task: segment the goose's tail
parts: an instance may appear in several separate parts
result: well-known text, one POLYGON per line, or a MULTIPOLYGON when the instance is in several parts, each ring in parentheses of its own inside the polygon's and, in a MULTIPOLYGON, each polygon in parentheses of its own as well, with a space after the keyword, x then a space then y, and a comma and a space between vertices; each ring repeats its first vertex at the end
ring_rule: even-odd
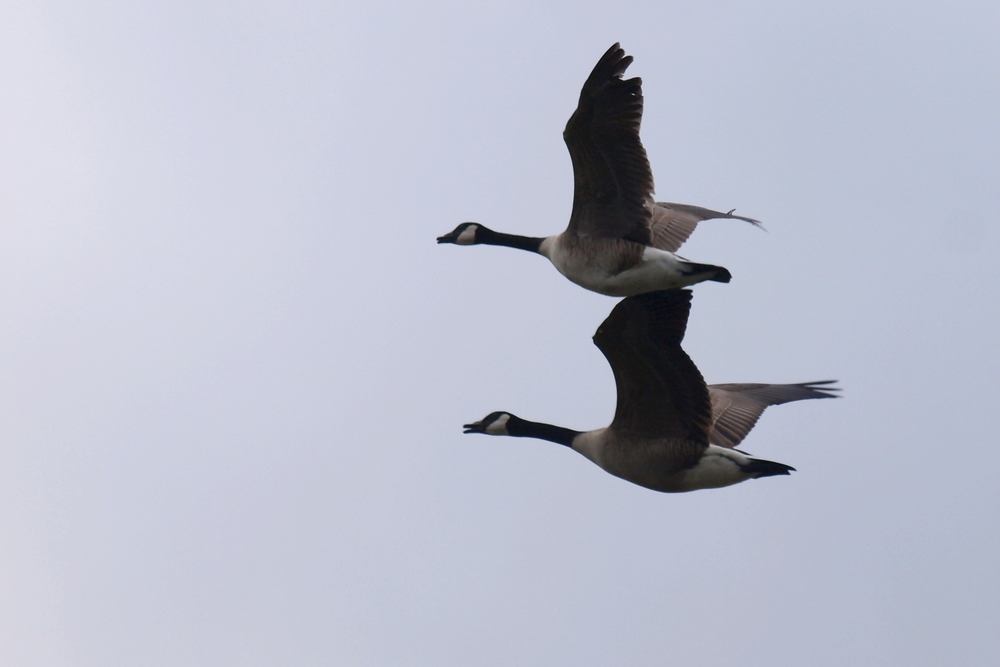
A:
POLYGON ((787 475, 796 470, 792 467, 781 463, 758 459, 750 459, 745 463, 740 465, 740 468, 752 478, 756 478, 780 475, 787 475))
POLYGON ((712 281, 724 283, 730 282, 732 275, 726 268, 708 264, 701 264, 686 262, 683 267, 683 272, 689 282, 686 284, 692 284, 704 281, 712 281))

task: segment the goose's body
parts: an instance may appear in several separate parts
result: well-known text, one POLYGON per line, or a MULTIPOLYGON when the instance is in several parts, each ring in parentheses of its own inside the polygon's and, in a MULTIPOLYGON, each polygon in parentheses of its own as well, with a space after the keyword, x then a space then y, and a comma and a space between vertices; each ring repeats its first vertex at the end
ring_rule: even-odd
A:
POLYGON ((540 244, 539 253, 547 257, 562 275, 586 289, 610 296, 629 296, 646 292, 681 287, 705 280, 718 280, 724 276, 728 282, 729 272, 720 267, 691 263, 670 252, 650 246, 644 246, 625 240, 594 239, 564 234, 547 238, 540 244))
POLYGON ((613 475, 657 491, 679 492, 726 486, 754 478, 787 474, 794 469, 787 465, 754 458, 733 448, 746 436, 766 407, 796 400, 832 397, 829 381, 787 385, 746 384, 706 385, 699 371, 680 346, 686 326, 691 297, 689 290, 671 290, 640 294, 620 301, 593 338, 611 366, 616 380, 618 398, 615 416, 609 427, 583 432, 525 420, 506 412, 494 412, 482 420, 465 426, 466 432, 538 438, 569 446, 613 475))
POLYGON ((604 54, 583 86, 578 107, 566 125, 564 136, 574 167, 574 202, 569 224, 563 233, 547 237, 526 237, 496 232, 474 222, 461 223, 454 231, 438 238, 438 243, 501 245, 536 252, 547 257, 562 275, 591 291, 613 296, 626 296, 689 285, 706 280, 729 283, 730 273, 723 267, 693 263, 674 254, 700 221, 715 218, 740 219, 759 226, 756 220, 690 205, 661 202, 653 200, 653 178, 639 134, 643 103, 640 78, 621 79, 632 59, 616 44, 604 54))
POLYGON ((663 492, 683 492, 701 489, 724 487, 757 477, 787 474, 795 469, 783 464, 754 459, 736 450, 710 445, 701 450, 696 459, 691 455, 692 445, 689 441, 669 438, 649 438, 619 437, 605 428, 580 434, 570 446, 609 473, 644 487, 663 492))

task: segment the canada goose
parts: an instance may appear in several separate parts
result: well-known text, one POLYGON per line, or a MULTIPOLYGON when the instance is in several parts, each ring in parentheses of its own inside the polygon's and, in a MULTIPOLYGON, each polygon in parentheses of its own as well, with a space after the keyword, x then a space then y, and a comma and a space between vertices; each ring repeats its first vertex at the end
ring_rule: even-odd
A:
POLYGON ((621 79, 632 60, 616 43, 603 55, 584 84, 577 107, 563 133, 574 168, 574 199, 569 225, 563 233, 545 238, 498 233, 476 222, 463 222, 448 234, 438 237, 437 243, 501 245, 539 253, 549 259, 561 274, 582 287, 608 296, 629 296, 645 292, 680 287, 707 280, 728 283, 732 275, 723 267, 692 263, 674 254, 700 221, 715 218, 739 219, 760 226, 757 220, 689 205, 653 201, 653 177, 639 134, 643 103, 640 78, 621 79))
POLYGON ((614 419, 608 427, 585 432, 524 420, 508 412, 494 412, 478 422, 464 425, 465 432, 538 438, 571 447, 608 472, 643 487, 665 492, 680 492, 731 485, 752 478, 788 474, 795 468, 779 463, 752 458, 733 448, 746 436, 767 406, 803 399, 833 397, 831 381, 787 385, 735 384, 707 387, 699 371, 681 347, 690 308, 691 291, 674 289, 641 294, 622 300, 594 334, 594 342, 608 360, 616 381, 618 399, 614 419))

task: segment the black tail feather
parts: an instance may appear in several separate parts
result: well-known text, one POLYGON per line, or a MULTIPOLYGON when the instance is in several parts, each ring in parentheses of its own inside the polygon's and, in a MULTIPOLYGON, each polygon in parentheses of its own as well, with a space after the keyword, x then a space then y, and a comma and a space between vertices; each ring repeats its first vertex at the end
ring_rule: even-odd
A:
POLYGON ((706 264, 689 263, 684 269, 685 275, 697 275, 708 274, 703 280, 727 283, 731 280, 731 273, 724 267, 706 264))
POLYGON ((780 475, 788 475, 795 470, 793 467, 783 464, 775 462, 757 459, 751 459, 748 463, 741 466, 742 470, 756 478, 780 475))
POLYGON ((716 267, 716 273, 708 280, 724 283, 729 283, 731 280, 731 274, 726 268, 722 267, 716 267))

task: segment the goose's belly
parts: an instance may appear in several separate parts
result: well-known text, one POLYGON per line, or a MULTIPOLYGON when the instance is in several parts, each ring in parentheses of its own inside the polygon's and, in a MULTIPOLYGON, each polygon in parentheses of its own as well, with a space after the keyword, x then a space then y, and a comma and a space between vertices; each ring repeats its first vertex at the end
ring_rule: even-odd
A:
POLYGON ((702 489, 723 487, 738 483, 752 478, 752 475, 746 472, 741 465, 749 462, 748 457, 731 449, 710 445, 696 465, 679 473, 670 480, 670 488, 660 489, 664 491, 681 492, 702 489))
POLYGON ((623 297, 659 290, 681 287, 697 282, 684 269, 687 263, 669 252, 646 246, 630 266, 618 251, 620 246, 616 243, 603 252, 575 252, 554 242, 547 256, 559 272, 571 281, 587 289, 610 296, 623 297))
POLYGON ((685 492, 700 489, 724 487, 752 478, 739 464, 748 460, 744 455, 733 450, 711 445, 701 450, 700 457, 696 452, 703 447, 683 439, 667 438, 616 445, 605 440, 607 429, 581 434, 573 444, 573 448, 611 474, 641 486, 661 492, 685 492))

